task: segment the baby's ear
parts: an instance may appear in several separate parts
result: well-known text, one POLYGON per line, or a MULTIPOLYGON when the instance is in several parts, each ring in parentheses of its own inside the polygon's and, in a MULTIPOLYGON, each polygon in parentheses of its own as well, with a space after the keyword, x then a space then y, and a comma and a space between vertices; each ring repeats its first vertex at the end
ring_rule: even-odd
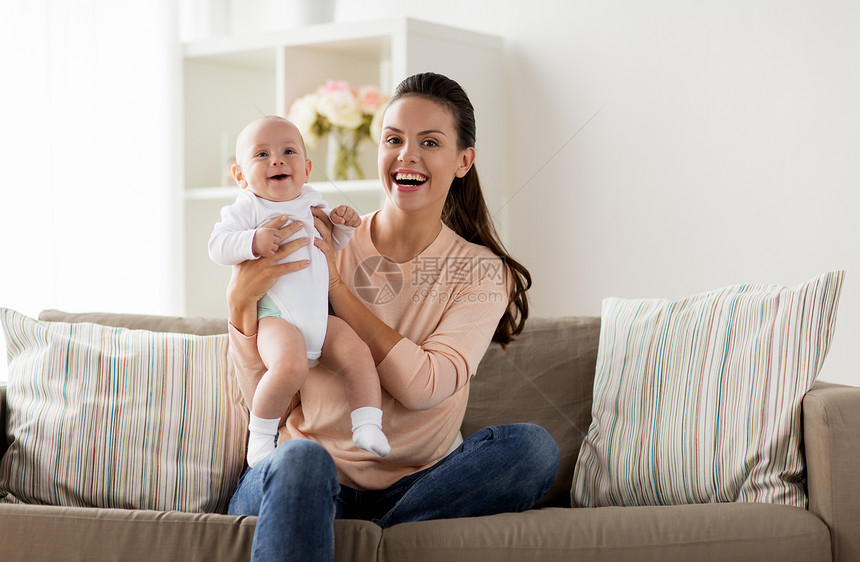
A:
POLYGON ((248 184, 245 180, 243 174, 239 165, 234 163, 231 167, 231 173, 234 179, 239 187, 244 189, 248 187, 248 184))

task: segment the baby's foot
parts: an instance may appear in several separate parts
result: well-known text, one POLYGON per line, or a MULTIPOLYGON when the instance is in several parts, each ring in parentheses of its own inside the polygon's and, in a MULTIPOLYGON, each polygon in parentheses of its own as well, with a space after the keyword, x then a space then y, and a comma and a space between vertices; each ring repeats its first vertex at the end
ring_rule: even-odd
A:
POLYGON ((386 437, 382 431, 381 426, 382 412, 379 408, 371 407, 361 407, 351 412, 351 416, 353 435, 353 441, 356 446, 362 449, 372 452, 378 456, 383 457, 387 456, 390 451, 390 446, 386 437))
POLYGON ((356 446, 360 448, 371 452, 380 457, 384 457, 388 455, 390 451, 390 446, 386 437, 380 428, 373 425, 364 425, 353 430, 353 441, 356 446))
POLYGON ((265 458, 270 453, 275 449, 275 437, 266 435, 251 435, 249 439, 246 458, 247 456, 248 467, 253 467, 265 458))
POLYGON ((253 467, 261 461, 270 453, 275 449, 278 435, 277 430, 279 422, 279 418, 271 419, 263 419, 251 414, 249 421, 249 437, 246 457, 249 467, 253 467))

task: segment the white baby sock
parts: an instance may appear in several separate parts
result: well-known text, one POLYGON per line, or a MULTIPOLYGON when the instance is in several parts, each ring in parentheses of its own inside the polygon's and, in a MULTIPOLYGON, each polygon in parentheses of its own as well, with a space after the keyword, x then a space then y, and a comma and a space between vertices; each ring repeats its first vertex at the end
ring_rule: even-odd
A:
POLYGON ((275 447, 280 419, 279 418, 269 419, 260 418, 250 413, 248 430, 250 434, 248 443, 247 454, 247 459, 249 467, 253 467, 267 456, 275 447))
POLYGON ((356 446, 362 449, 372 452, 378 456, 383 457, 387 456, 390 451, 390 446, 386 437, 382 431, 381 425, 382 419, 382 413, 381 409, 372 407, 361 407, 351 412, 351 416, 353 435, 353 441, 356 446))

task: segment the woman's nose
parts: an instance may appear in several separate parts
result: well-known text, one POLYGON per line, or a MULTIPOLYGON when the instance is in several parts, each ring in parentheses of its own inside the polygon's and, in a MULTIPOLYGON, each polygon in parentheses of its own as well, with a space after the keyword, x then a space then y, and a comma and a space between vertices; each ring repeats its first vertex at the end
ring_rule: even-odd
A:
POLYGON ((417 160, 417 152, 415 149, 414 144, 409 142, 405 142, 402 146, 399 155, 399 160, 406 162, 413 162, 417 160))

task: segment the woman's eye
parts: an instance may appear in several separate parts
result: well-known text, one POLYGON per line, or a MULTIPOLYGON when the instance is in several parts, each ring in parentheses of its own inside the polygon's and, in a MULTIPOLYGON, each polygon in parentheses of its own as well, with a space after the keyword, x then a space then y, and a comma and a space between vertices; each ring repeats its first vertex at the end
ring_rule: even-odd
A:
POLYGON ((431 139, 427 139, 422 142, 426 146, 432 147, 436 147, 439 145, 438 144, 435 140, 431 139))
POLYGON ((386 139, 386 143, 391 144, 398 144, 400 143, 400 139, 396 137, 387 137, 386 139))

